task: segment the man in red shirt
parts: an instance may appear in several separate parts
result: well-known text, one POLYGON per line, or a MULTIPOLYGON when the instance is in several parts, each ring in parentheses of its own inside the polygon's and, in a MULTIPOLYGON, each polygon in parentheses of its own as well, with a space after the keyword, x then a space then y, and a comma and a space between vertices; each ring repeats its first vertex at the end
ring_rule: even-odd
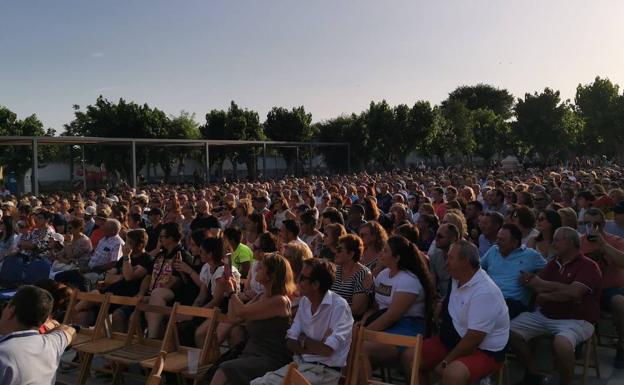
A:
POLYGON ((614 363, 614 367, 618 369, 624 369, 624 238, 605 232, 606 217, 600 209, 590 208, 586 212, 584 217, 587 231, 581 238, 581 253, 595 261, 601 269, 603 277, 601 303, 602 308, 611 312, 619 337, 614 363))
POLYGON ((561 227, 554 233, 553 244, 557 257, 549 262, 538 275, 526 272, 521 273, 520 282, 532 288, 537 295, 536 300, 537 307, 535 311, 522 313, 511 321, 510 347, 526 367, 525 383, 541 383, 542 378, 529 348, 528 341, 540 335, 554 335, 553 344, 556 366, 559 370, 561 385, 569 385, 572 381, 575 363, 575 347, 589 339, 594 331, 594 324, 598 321, 600 312, 599 306, 602 278, 600 270, 596 262, 580 254, 580 238, 577 231, 569 227, 561 227))

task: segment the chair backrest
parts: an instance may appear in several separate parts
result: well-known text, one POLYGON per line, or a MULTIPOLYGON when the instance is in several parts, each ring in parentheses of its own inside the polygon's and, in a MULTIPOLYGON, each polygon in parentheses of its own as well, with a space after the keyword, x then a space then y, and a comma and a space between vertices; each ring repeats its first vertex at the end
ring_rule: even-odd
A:
POLYGON ((24 273, 24 283, 29 284, 33 284, 45 279, 49 278, 51 266, 46 260, 42 259, 33 259, 26 267, 24 273))
MULTIPOLYGON (((141 302, 139 302, 136 306, 134 311, 130 317, 128 333, 128 344, 135 342, 141 344, 145 342, 149 342, 149 344, 153 344, 157 342, 156 340, 145 339, 141 316, 147 313, 156 313, 168 317, 171 323, 172 318, 175 322, 175 317, 173 311, 174 307, 151 305, 141 302)), ((175 347, 172 346, 163 346, 161 343, 161 350, 169 352, 175 347)), ((169 324, 166 329, 169 330, 169 324)))
POLYGON ((218 358, 220 354, 218 341, 216 331, 218 323, 227 318, 222 314, 218 308, 212 309, 197 307, 187 306, 176 303, 172 312, 172 316, 166 330, 163 342, 163 346, 174 345, 177 351, 180 347, 179 339, 176 326, 172 322, 178 314, 201 318, 205 318, 210 320, 208 330, 201 349, 198 362, 198 366, 203 366, 213 362, 218 358))
POLYGON ((24 274, 25 269, 25 265, 22 257, 13 255, 15 256, 9 256, 5 258, 0 271, 0 285, 7 287, 16 287, 22 282, 24 274))
MULTIPOLYGON (((112 329, 111 318, 109 317, 109 313, 110 305, 128 306, 133 307, 135 311, 138 305, 142 301, 143 297, 141 296, 131 297, 114 295, 110 294, 108 300, 105 305, 105 311, 105 328, 106 332, 109 337, 113 335, 112 329)), ((131 338, 130 333, 123 334, 129 338, 131 338)), ((128 332, 128 330, 125 331, 128 332)))
POLYGON ((353 370, 355 359, 356 345, 358 340, 360 329, 359 327, 354 327, 353 329, 351 342, 349 352, 347 358, 346 367, 343 369, 341 383, 344 384, 350 384, 350 378, 354 375, 353 370))
POLYGON ((283 380, 282 385, 311 385, 311 383, 298 371, 296 362, 293 362, 289 365, 287 373, 283 380))
POLYGON ((146 385, 159 385, 161 382, 161 375, 163 370, 166 357, 168 353, 165 351, 161 351, 158 356, 157 361, 150 373, 146 381, 146 385))
POLYGON ((72 294, 63 322, 65 324, 71 324, 75 322, 74 317, 76 313, 76 305, 81 301, 83 301, 95 304, 99 306, 99 310, 95 322, 94 328, 91 330, 85 328, 81 329, 81 334, 92 334, 92 339, 105 333, 103 328, 107 312, 108 307, 106 304, 111 294, 104 294, 89 292, 82 292, 75 290, 72 294))
MULTIPOLYGON (((362 358, 362 351, 364 342, 368 341, 388 345, 397 346, 415 349, 414 357, 411 368, 412 378, 408 385, 418 385, 419 381, 419 374, 421 358, 421 352, 423 340, 422 334, 414 337, 405 336, 376 331, 369 330, 360 325, 357 335, 357 340, 351 377, 348 385, 356 385, 358 382, 358 376, 361 375, 360 370, 360 366, 362 358)), ((377 384, 383 384, 380 382, 374 382, 377 384)))

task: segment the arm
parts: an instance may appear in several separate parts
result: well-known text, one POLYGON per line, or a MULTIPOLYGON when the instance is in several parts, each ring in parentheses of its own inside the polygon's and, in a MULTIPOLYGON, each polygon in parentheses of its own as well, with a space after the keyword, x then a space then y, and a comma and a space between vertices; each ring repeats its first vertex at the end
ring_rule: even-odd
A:
MULTIPOLYGON (((198 295, 195 300, 194 299, 193 306, 199 307, 197 306, 203 306, 206 300, 208 292, 208 287, 202 282, 200 286, 200 290, 198 295)), ((209 306, 204 306, 207 307, 209 306)))
POLYGON ((370 324, 367 328, 371 330, 382 331, 393 325, 417 299, 417 294, 401 292, 396 292, 394 295, 390 306, 386 312, 370 324))
POLYGON ((129 258, 123 262, 122 267, 122 271, 123 279, 128 282, 138 280, 143 278, 147 274, 147 270, 143 266, 139 265, 133 267, 130 258, 129 258))
POLYGON ((240 273, 242 277, 247 277, 251 264, 250 260, 245 262, 241 262, 241 266, 240 273))
POLYGON ((277 316, 282 316, 286 315, 285 309, 288 307, 287 299, 283 296, 274 296, 257 301, 253 301, 244 305, 235 293, 234 295, 230 296, 229 307, 234 315, 245 320, 259 320, 266 319, 277 316))
POLYGON ((573 300, 580 300, 585 293, 591 289, 579 282, 574 282, 570 284, 565 284, 552 281, 546 281, 538 276, 534 276, 526 281, 525 282, 528 286, 534 289, 538 294, 538 296, 542 294, 549 293, 555 296, 551 298, 557 298, 556 302, 563 302, 573 300))
POLYGON ((151 280, 151 276, 150 275, 146 275, 143 279, 141 283, 139 291, 137 295, 140 296, 141 296, 145 295, 148 291, 150 287, 151 280))
POLYGON ((357 290, 352 298, 351 310, 353 315, 361 315, 365 313, 368 307, 369 303, 369 298, 368 293, 370 293, 372 289, 373 285, 373 278, 371 273, 367 272, 363 279, 360 287, 355 289, 357 290))
POLYGON ((207 304, 203 307, 211 308, 218 307, 224 297, 225 293, 224 286, 221 282, 224 278, 220 278, 215 281, 215 288, 213 293, 212 300, 207 304))
POLYGON ((618 249, 610 244, 603 238, 602 234, 598 233, 597 236, 597 241, 599 244, 601 249, 610 259, 616 267, 620 268, 624 267, 624 251, 618 249))

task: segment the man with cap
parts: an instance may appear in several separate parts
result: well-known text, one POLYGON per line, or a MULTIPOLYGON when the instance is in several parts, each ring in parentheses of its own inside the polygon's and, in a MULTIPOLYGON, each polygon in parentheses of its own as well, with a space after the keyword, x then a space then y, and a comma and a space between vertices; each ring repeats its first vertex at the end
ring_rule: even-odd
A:
POLYGON ((92 206, 86 206, 84 212, 84 233, 85 235, 90 237, 93 231, 95 226, 95 222, 94 217, 96 214, 96 208, 92 206))
POLYGON ((620 202, 613 207, 614 219, 606 222, 604 230, 608 233, 620 237, 624 237, 624 202, 620 202))

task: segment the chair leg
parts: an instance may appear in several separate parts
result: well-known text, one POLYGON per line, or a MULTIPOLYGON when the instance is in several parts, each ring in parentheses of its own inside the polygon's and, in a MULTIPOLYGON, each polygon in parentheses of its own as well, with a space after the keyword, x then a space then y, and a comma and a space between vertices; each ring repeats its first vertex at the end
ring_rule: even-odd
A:
POLYGON ((597 354, 597 347, 598 343, 595 333, 590 344, 594 361, 595 365, 595 370, 597 379, 601 379, 600 372, 600 366, 597 354))
POLYGON ((114 385, 118 385, 120 382, 122 377, 123 371, 125 368, 119 363, 114 362, 113 365, 113 377, 112 384, 114 385))
POLYGON ((85 385, 87 380, 90 375, 91 363, 93 358, 93 354, 85 353, 81 353, 81 362, 80 371, 77 383, 77 385, 85 385))

